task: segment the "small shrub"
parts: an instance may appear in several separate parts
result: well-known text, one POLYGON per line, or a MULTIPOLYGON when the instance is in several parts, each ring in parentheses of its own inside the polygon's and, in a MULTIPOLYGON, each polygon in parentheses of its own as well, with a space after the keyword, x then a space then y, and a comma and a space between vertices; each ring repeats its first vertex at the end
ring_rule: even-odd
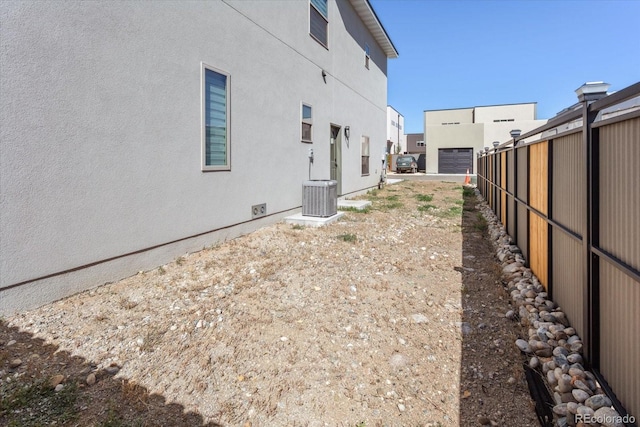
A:
POLYGON ((487 231, 488 227, 488 226, 487 222, 483 215, 479 212, 477 214, 477 219, 475 223, 474 224, 474 228, 479 231, 483 232, 487 231))
POLYGON ((357 236, 353 234, 348 233, 346 234, 342 234, 337 236, 337 239, 346 242, 356 242, 357 240, 357 236))
POLYGON ((431 202, 433 199, 433 194, 418 194, 417 196, 416 194, 416 199, 420 202, 431 202))
POLYGON ((432 204, 423 204, 425 205, 420 205, 418 208, 419 211, 424 212, 434 209, 436 209, 436 206, 432 204))
POLYGON ((392 201, 388 203, 384 203, 384 204, 380 206, 380 209, 386 211, 403 207, 403 205, 401 202, 397 201, 392 201))
POLYGON ((368 206, 362 209, 359 209, 355 207, 350 206, 348 207, 338 207, 338 210, 347 212, 364 213, 366 213, 365 214, 370 212, 370 206, 368 206))
POLYGON ((475 196, 475 190, 471 187, 464 187, 463 190, 463 196, 466 197, 471 197, 475 196))
POLYGON ((294 224, 292 227, 293 230, 303 230, 305 227, 303 225, 299 224, 294 224))

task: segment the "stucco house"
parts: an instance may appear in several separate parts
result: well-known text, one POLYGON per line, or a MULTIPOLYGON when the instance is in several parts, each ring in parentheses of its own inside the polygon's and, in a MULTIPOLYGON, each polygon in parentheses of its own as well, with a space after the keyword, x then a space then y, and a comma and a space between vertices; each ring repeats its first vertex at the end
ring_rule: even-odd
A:
POLYGON ((476 153, 486 147, 493 148, 493 142, 497 141, 501 143, 509 140, 511 130, 519 129, 523 134, 543 125, 548 121, 537 119, 537 103, 521 103, 471 107, 465 108, 424 111, 424 134, 426 146, 426 172, 430 174, 465 174, 468 168, 470 173, 475 173, 475 163, 476 153))
POLYGON ((389 105, 387 108, 387 152, 393 154, 400 154, 405 152, 407 147, 405 134, 404 133, 404 116, 398 112, 395 108, 389 105))
POLYGON ((253 230, 300 211, 304 180, 336 178, 341 197, 377 186, 380 154, 386 147, 387 60, 399 54, 367 0, 254 0, 229 0, 199 2, 3 2, 0 6, 0 124, 0 314, 26 309, 166 263, 180 255, 253 230))

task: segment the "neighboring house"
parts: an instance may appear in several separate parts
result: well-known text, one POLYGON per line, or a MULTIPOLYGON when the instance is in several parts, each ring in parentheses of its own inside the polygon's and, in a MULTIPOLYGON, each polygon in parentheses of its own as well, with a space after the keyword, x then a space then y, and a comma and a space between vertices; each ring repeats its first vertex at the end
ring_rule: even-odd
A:
POLYGON ((251 231, 300 211, 303 183, 306 179, 337 179, 339 195, 353 194, 378 185, 380 153, 385 149, 385 119, 387 100, 387 60, 399 55, 367 0, 254 1, 231 0, 198 2, 3 2, 0 6, 0 91, 0 314, 26 309, 166 263, 178 256, 251 231))
POLYGON ((406 134, 407 148, 407 153, 413 155, 418 161, 418 170, 423 171, 425 170, 426 147, 423 133, 412 133, 406 134))
POLYGON ((475 173, 475 163, 476 153, 486 147, 493 148, 493 142, 498 141, 502 143, 510 140, 510 130, 519 129, 523 134, 543 125, 548 121, 536 119, 536 103, 523 103, 441 110, 428 110, 424 112, 424 131, 426 146, 426 173, 463 174, 469 169, 470 173, 475 173))
POLYGON ((406 142, 406 138, 404 134, 404 117, 396 110, 392 106, 387 106, 387 152, 393 154, 400 154, 406 152, 407 147, 406 142))

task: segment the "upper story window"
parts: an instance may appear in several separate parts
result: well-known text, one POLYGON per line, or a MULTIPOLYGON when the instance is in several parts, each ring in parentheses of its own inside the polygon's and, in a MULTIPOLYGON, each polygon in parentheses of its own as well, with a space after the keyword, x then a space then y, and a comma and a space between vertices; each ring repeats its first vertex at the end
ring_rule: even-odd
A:
POLYGON ((370 66, 370 64, 369 66, 370 60, 370 48, 368 44, 366 42, 364 46, 365 56, 365 66, 368 70, 370 66))
POLYGON ((324 46, 328 48, 328 0, 310 0, 310 35, 324 46))
POLYGON ((311 143, 312 141, 312 107, 306 104, 302 104, 301 119, 301 141, 311 143))
POLYGON ((416 144, 416 146, 421 147, 421 146, 425 146, 425 142, 423 141, 417 141, 416 144))
POLYGON ((230 170, 229 112, 229 75, 206 65, 202 63, 202 127, 202 170, 230 170))

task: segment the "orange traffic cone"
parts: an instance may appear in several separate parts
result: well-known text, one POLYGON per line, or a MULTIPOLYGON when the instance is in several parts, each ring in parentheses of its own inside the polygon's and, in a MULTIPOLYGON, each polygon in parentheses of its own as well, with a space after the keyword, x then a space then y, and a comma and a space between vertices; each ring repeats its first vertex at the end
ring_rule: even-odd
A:
POLYGON ((469 185, 471 182, 469 173, 469 169, 467 167, 466 175, 464 183, 465 185, 469 185))

